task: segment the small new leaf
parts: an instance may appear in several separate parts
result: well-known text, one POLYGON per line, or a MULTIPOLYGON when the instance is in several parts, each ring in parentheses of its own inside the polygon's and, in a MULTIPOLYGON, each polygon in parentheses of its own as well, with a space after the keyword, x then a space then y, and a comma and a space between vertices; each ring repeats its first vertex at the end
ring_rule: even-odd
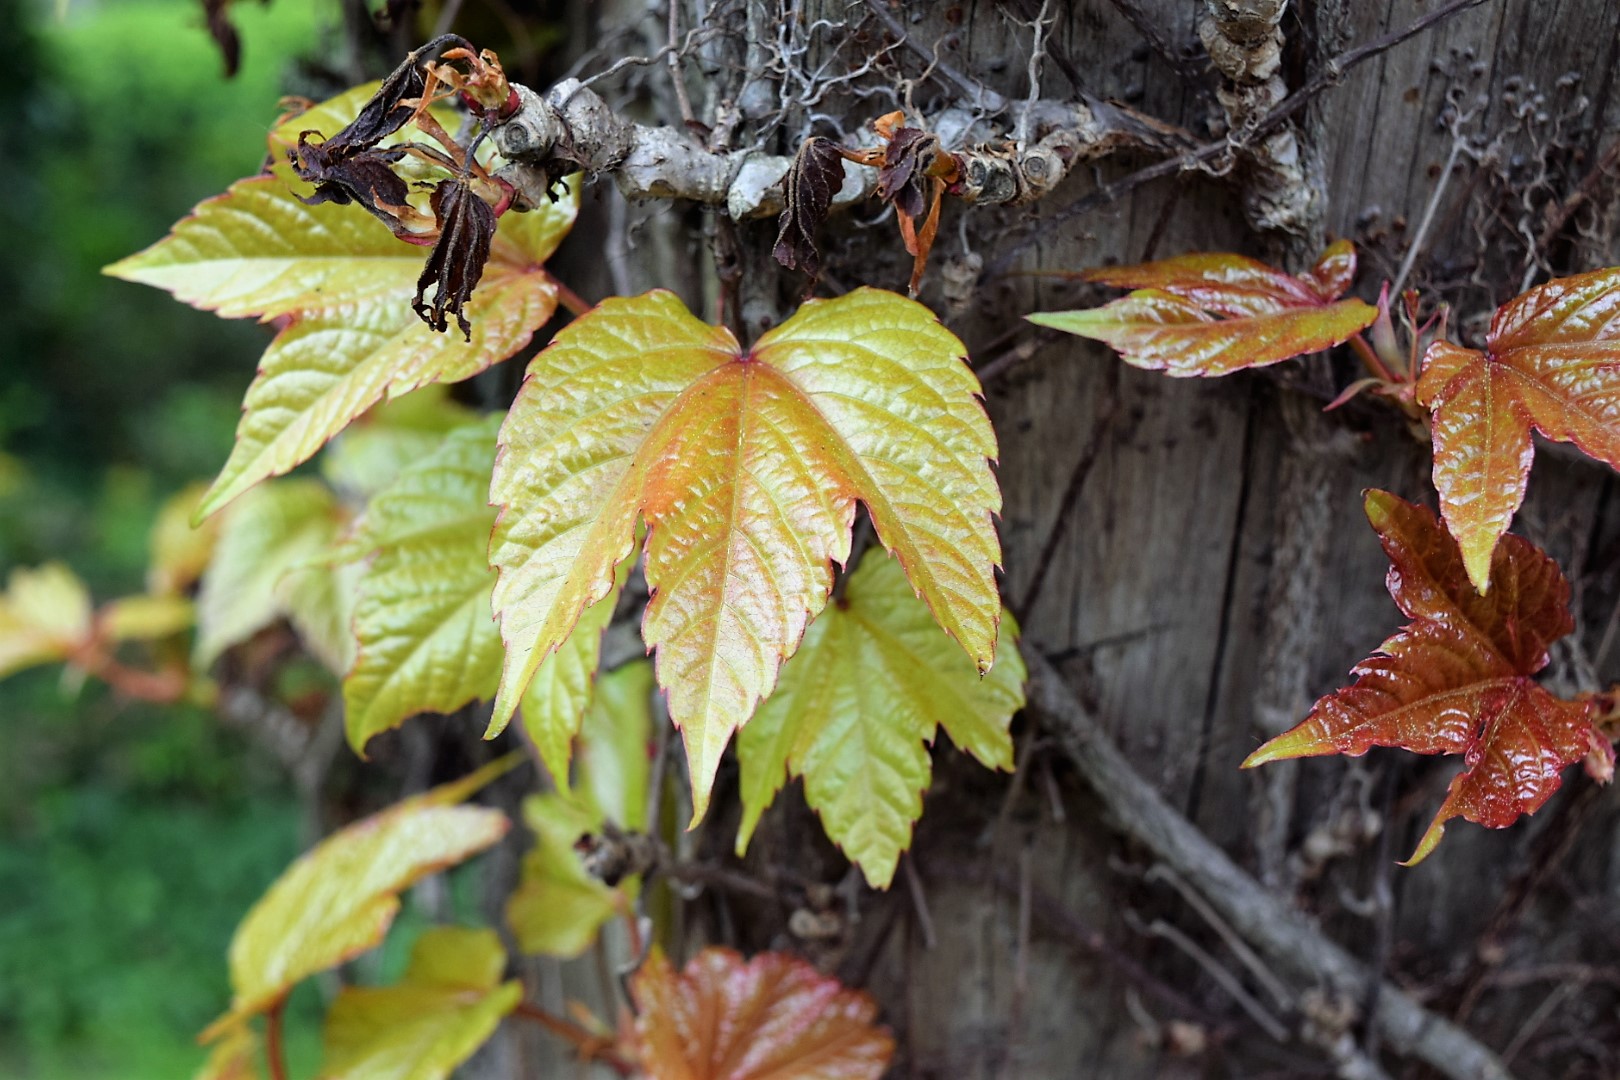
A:
POLYGON ((985 678, 937 626, 895 562, 871 552, 847 582, 843 602, 825 609, 812 623, 798 652, 784 665, 776 688, 738 738, 743 815, 736 844, 739 856, 787 775, 804 777, 807 803, 820 814, 826 833, 862 871, 873 888, 887 888, 922 810, 922 795, 932 775, 927 745, 942 725, 957 746, 991 768, 1011 769, 1014 755, 1007 725, 1024 701, 1025 670, 1013 640, 1017 631, 1010 615, 1005 615, 995 665, 985 678))
POLYGON ((638 518, 647 522, 645 575, 652 595, 642 627, 690 759, 696 817, 702 817, 720 757, 733 731, 747 721, 832 587, 831 563, 847 557, 856 499, 866 503, 881 541, 898 555, 912 586, 982 671, 992 663, 1000 605, 993 574, 1000 552, 992 521, 1001 499, 988 463, 996 444, 960 343, 922 306, 889 293, 865 288, 831 301, 811 301, 745 353, 728 331, 698 322, 670 292, 608 300, 563 330, 534 361, 503 429, 490 500, 502 507, 490 555, 500 574, 494 597, 507 652, 494 719, 510 716, 539 663, 567 639, 584 609, 611 590, 614 567, 632 552, 638 518))
POLYGON ((271 886, 238 927, 228 954, 234 998, 230 1011, 205 1030, 201 1038, 208 1042, 279 1002, 300 981, 369 950, 381 941, 400 907, 398 893, 425 876, 458 863, 498 842, 510 826, 504 814, 492 809, 455 805, 508 766, 504 761, 458 781, 397 804, 337 832, 303 855, 271 886))
POLYGON ((403 981, 391 987, 345 987, 333 1003, 325 1023, 325 1056, 318 1080, 443 1080, 490 1038, 501 1019, 516 1007, 523 993, 519 981, 499 982, 507 957, 495 931, 438 926, 423 933, 414 946, 403 981))
POLYGON ((815 237, 827 217, 833 200, 844 180, 843 155, 835 141, 822 137, 810 137, 803 142, 782 182, 785 206, 779 220, 779 232, 773 251, 775 261, 790 269, 797 269, 808 275, 813 286, 819 272, 820 254, 815 237))
POLYGON ((1532 429, 1553 440, 1572 442, 1589 455, 1620 469, 1620 267, 1549 281, 1502 306, 1493 318, 1484 353, 1437 341, 1427 352, 1417 386, 1417 401, 1430 411, 1434 452, 1433 479, 1447 526, 1462 548, 1471 581, 1483 592, 1488 586, 1493 551, 1522 502, 1533 457, 1532 429))
POLYGON ((1375 320, 1377 309, 1357 299, 1336 299, 1348 286, 1354 274, 1354 249, 1344 240, 1329 247, 1306 278, 1295 278, 1253 259, 1231 254, 1196 254, 1134 266, 1103 268, 1086 272, 1084 279, 1135 291, 1098 309, 1027 315, 1031 322, 1109 343, 1129 364, 1179 377, 1224 375, 1242 369, 1270 365, 1343 343, 1375 320))
POLYGON ((894 1041, 887 1031, 873 1024, 877 1009, 868 994, 846 988, 802 959, 770 951, 747 960, 731 949, 706 947, 678 974, 656 945, 646 961, 630 980, 629 988, 638 1010, 633 1029, 633 1052, 652 1080, 878 1080, 893 1055, 894 1041))
POLYGON ((1466 763, 1407 865, 1424 859, 1440 841, 1446 822, 1456 816, 1497 829, 1540 807, 1560 785, 1563 768, 1589 753, 1593 729, 1587 703, 1556 699, 1530 677, 1548 664, 1548 645, 1573 631, 1568 583, 1551 559, 1526 541, 1509 535, 1496 549, 1491 568, 1492 590, 1483 596, 1471 586, 1458 546, 1431 512, 1376 489, 1366 494, 1366 512, 1391 561, 1387 586, 1410 623, 1352 670, 1357 682, 1319 700, 1303 723, 1265 744, 1244 762, 1245 768, 1281 759, 1337 753, 1357 756, 1373 746, 1394 746, 1425 754, 1462 754, 1466 763))

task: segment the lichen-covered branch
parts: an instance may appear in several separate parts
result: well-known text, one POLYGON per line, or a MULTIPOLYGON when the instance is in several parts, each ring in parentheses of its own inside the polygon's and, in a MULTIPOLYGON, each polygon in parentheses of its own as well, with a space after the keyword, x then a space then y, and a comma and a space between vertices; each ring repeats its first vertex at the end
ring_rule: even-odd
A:
MULTIPOLYGON (((511 163, 500 173, 531 206, 540 200, 551 181, 573 170, 610 177, 628 199, 683 199, 723 207, 734 220, 775 216, 784 208, 779 185, 793 159, 751 148, 712 152, 683 130, 638 124, 617 114, 605 100, 574 78, 559 83, 543 96, 524 86, 515 86, 520 108, 492 130, 497 148, 511 163)), ((1007 205, 1031 202, 1049 193, 1075 165, 1131 147, 1161 153, 1180 152, 1190 143, 1180 132, 1118 105, 1101 101, 1035 102, 1019 106, 1016 123, 1033 137, 1022 145, 1003 137, 966 109, 948 109, 927 123, 957 157, 961 179, 950 192, 966 202, 1007 205)), ((874 193, 878 170, 846 161, 844 181, 832 204, 845 207, 874 193)))
POLYGON ((1205 0, 1205 13, 1199 24, 1199 34, 1223 82, 1216 92, 1225 113, 1231 139, 1248 147, 1241 160, 1246 173, 1243 191, 1246 214, 1255 227, 1301 234, 1310 232, 1314 221, 1321 213, 1319 185, 1309 183, 1302 148, 1293 127, 1285 125, 1252 142, 1252 129, 1289 96, 1280 72, 1283 37, 1279 25, 1289 0, 1205 0))

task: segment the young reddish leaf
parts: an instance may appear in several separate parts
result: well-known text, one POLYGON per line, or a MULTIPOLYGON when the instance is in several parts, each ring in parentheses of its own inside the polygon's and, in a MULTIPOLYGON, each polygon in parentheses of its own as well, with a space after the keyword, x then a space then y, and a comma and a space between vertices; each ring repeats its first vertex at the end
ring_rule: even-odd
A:
POLYGON ((877 1009, 867 994, 846 988, 805 961, 783 953, 761 953, 749 961, 730 949, 706 947, 678 974, 657 946, 629 982, 637 1010, 632 1041, 637 1058, 652 1080, 875 1080, 883 1074, 893 1054, 894 1041, 887 1031, 873 1024, 877 1009))
POLYGON ((391 987, 344 987, 328 1012, 324 1035, 325 1053, 319 1080, 442 1080, 490 1038, 501 1019, 515 1008, 523 994, 519 981, 499 982, 507 957, 494 930, 438 927, 425 931, 414 946, 403 981, 391 987))
POLYGON ((228 954, 234 997, 230 1011, 205 1030, 200 1038, 207 1042, 279 1002, 300 980, 355 957, 379 944, 400 907, 398 893, 423 877, 456 864, 496 843, 510 827, 505 815, 494 809, 454 805, 511 765, 503 761, 463 779, 399 803, 333 834, 298 859, 266 892, 237 929, 228 954))
POLYGON ((984 678, 937 626, 895 562, 871 552, 847 582, 843 603, 825 609, 812 623, 798 652, 784 665, 776 688, 738 738, 743 816, 736 844, 739 856, 787 774, 804 777, 806 800, 820 815, 827 834, 877 889, 889 886, 900 855, 909 845, 932 769, 927 746, 942 725, 957 746, 991 768, 1012 769, 1013 749, 1007 725, 1023 703, 1026 672, 1014 642, 1018 628, 1005 614, 995 664, 984 678))
POLYGON ((1390 559, 1388 589, 1411 622, 1353 670, 1357 682, 1319 700, 1303 723, 1266 743, 1244 762, 1245 768, 1281 759, 1337 753, 1357 756, 1373 746, 1396 746, 1420 753, 1464 754, 1466 763, 1408 865, 1425 857, 1439 841, 1446 821, 1457 816, 1498 829, 1539 808, 1560 785, 1562 769, 1588 753, 1592 729, 1588 703, 1556 699, 1530 678, 1548 664, 1548 645, 1573 631, 1568 584, 1552 560, 1526 541, 1509 535, 1499 546, 1491 565, 1492 590, 1483 596, 1470 585, 1459 548, 1431 512, 1376 489, 1366 496, 1366 512, 1390 559))
POLYGON ((494 717, 508 716, 540 661, 567 639, 583 608, 609 591, 613 567, 631 553, 637 518, 649 525, 645 571, 652 595, 643 626, 673 718, 685 735, 697 817, 702 817, 718 762, 732 731, 747 721, 831 589, 830 563, 846 558, 856 499, 866 502, 881 540, 900 557, 911 585, 983 671, 991 666, 1000 608, 993 572, 1000 555, 992 520, 1001 500, 988 464, 996 445, 960 344, 926 308, 890 293, 865 288, 835 300, 810 302, 744 353, 728 331, 700 323, 667 291, 608 301, 569 326, 534 361, 503 429, 490 500, 503 507, 491 545, 491 562, 501 571, 494 597, 508 651, 494 717))
POLYGON ((1447 526, 1462 548, 1472 582, 1482 592, 1488 587, 1492 552, 1522 502, 1533 456, 1532 428, 1553 440, 1572 442, 1591 456, 1620 469, 1620 267, 1551 281, 1520 296, 1497 310, 1483 353, 1438 341, 1428 350, 1417 386, 1418 402, 1430 410, 1434 455, 1433 478, 1447 526))
POLYGON ((68 659, 91 638, 93 627, 90 596, 84 584, 65 565, 50 563, 35 569, 16 568, 11 571, 6 592, 0 595, 0 678, 29 667, 68 659))
POLYGON ((1307 278, 1295 278, 1255 260, 1231 254, 1196 254, 1134 266, 1102 268, 1086 272, 1085 279, 1136 291, 1097 309, 1029 315, 1029 321, 1109 343, 1132 365, 1180 377, 1224 375, 1242 369, 1272 364, 1338 345, 1372 323, 1378 311, 1357 299, 1337 300, 1354 276, 1354 249, 1344 240, 1328 248, 1307 278))

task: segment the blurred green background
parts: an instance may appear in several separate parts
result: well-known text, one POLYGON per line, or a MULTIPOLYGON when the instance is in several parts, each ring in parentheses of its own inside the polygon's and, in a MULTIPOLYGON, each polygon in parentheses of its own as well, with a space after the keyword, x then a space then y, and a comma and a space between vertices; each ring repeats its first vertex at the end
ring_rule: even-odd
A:
MULTIPOLYGON (((103 278, 99 267, 157 240, 193 204, 258 169, 279 96, 300 86, 297 57, 311 53, 333 11, 314 0, 237 3, 230 9, 244 42, 242 71, 228 82, 197 0, 26 0, 0 4, 0 34, 8 47, 8 115, 0 130, 7 189, 0 216, 10 250, 0 269, 7 318, 0 325, 0 574, 55 558, 71 564, 101 600, 142 589, 149 524, 163 497, 216 471, 229 449, 240 399, 267 337, 263 328, 194 312, 155 291, 103 278)), ((190 1076, 204 1056, 193 1037, 229 1000, 223 947, 247 907, 303 845, 298 804, 283 772, 206 712, 120 702, 94 682, 76 691, 53 665, 0 681, 0 1078, 11 1080, 168 1080, 190 1076)), ((316 1006, 312 992, 295 1011, 305 1058, 316 1006)))

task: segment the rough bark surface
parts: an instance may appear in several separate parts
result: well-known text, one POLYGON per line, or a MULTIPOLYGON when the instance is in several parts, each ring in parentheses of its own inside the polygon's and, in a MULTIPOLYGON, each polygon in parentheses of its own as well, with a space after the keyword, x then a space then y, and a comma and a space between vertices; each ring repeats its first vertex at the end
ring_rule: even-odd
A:
MULTIPOLYGON (((1283 376, 1179 381, 1125 368, 1102 348, 1068 338, 1022 352, 987 388, 1000 443, 1007 598, 1025 598, 1025 641, 1163 801, 1229 859, 1265 903, 1237 917, 1167 884, 1167 849, 1105 822, 1095 786, 1033 709, 1018 777, 991 776, 941 748, 907 883, 854 905, 862 916, 829 961, 874 990, 903 1047, 897 1076, 948 1078, 1400 1075, 1416 1038, 1362 975, 1382 973, 1506 1061, 1459 1046, 1450 1076, 1614 1076, 1616 966, 1620 957, 1620 846, 1615 796, 1576 776, 1535 820, 1500 834, 1460 825, 1419 869, 1393 868, 1441 797, 1448 766, 1389 754, 1240 773, 1237 763, 1265 737, 1292 723, 1399 623, 1383 585, 1385 560, 1358 510, 1365 486, 1426 498, 1428 454, 1392 413, 1368 405, 1321 417, 1316 408, 1347 375, 1320 358, 1283 376), (1335 949, 1332 971, 1269 953, 1243 924, 1274 909, 1318 924, 1335 949)), ((1171 174, 1078 217, 1062 209, 1158 158, 1138 152, 1073 169, 1049 196, 1025 208, 948 204, 924 294, 985 365, 1005 353, 1019 314, 1096 299, 1063 279, 1025 275, 1200 250, 1238 250, 1298 263, 1325 234, 1359 241, 1364 297, 1413 258, 1406 279, 1453 301, 1465 336, 1536 267, 1510 238, 1547 229, 1547 217, 1518 222, 1512 184, 1548 183, 1559 206, 1589 191, 1540 256, 1563 273, 1615 258, 1615 210, 1579 183, 1620 137, 1620 42, 1612 0, 1488 1, 1354 67, 1227 175, 1171 174), (1572 118, 1556 130, 1514 112, 1533 93, 1572 118), (1012 274, 976 277, 1020 245, 1012 274), (1304 243, 1254 225, 1305 232, 1304 243)), ((1052 6, 1041 94, 1052 101, 1117 99, 1204 139, 1248 122, 1324 69, 1334 55, 1428 15, 1437 0, 1309 4, 1078 0, 1052 6)), ((1620 484, 1596 466, 1543 454, 1517 528, 1550 549, 1577 584, 1577 659, 1603 683, 1619 680, 1620 484)), ((618 292, 671 283, 710 312, 733 290, 749 331, 783 311, 796 286, 763 261, 775 232, 768 222, 706 223, 736 264, 696 279, 672 229, 612 227, 614 213, 646 222, 681 211, 628 205, 612 194, 586 214, 607 222, 606 267, 618 292)), ((1010 102, 1025 100, 1034 2, 878 3, 909 39, 1010 102)), ((698 113, 737 110, 735 149, 782 98, 768 78, 750 83, 735 102, 714 102, 723 64, 742 65, 784 18, 862 21, 860 5, 741 3, 756 40, 746 48, 704 44, 688 78, 698 113)), ((891 225, 845 219, 825 235, 824 284, 904 286, 909 269, 891 225)), ((755 856, 812 870, 835 866, 809 813, 786 804, 767 818, 755 856)), ((782 923, 717 900, 701 932, 757 947, 807 944, 779 934, 782 923)), ((914 104, 924 113, 962 103, 964 91, 898 46, 889 69, 915 77, 914 104)), ((850 132, 893 105, 877 97, 818 104, 850 132)), ((896 42, 869 18, 846 58, 896 42)), ((731 843, 720 815, 700 843, 719 853, 731 843)), ((724 203, 735 175, 719 179, 712 202, 724 203)), ((792 144, 763 147, 784 165, 792 144)), ((548 1003, 575 986, 546 985, 548 1003)), ((802 62, 828 61, 824 42, 802 62)))

